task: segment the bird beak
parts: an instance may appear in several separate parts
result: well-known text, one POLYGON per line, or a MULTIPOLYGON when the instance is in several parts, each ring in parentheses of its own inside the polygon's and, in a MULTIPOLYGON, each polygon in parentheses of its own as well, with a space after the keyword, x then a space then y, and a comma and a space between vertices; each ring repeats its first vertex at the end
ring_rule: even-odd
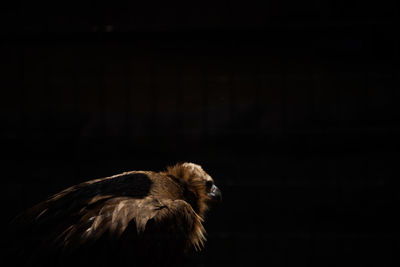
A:
POLYGON ((209 193, 208 194, 209 197, 211 202, 221 202, 222 198, 222 195, 220 190, 217 186, 213 185, 209 193))

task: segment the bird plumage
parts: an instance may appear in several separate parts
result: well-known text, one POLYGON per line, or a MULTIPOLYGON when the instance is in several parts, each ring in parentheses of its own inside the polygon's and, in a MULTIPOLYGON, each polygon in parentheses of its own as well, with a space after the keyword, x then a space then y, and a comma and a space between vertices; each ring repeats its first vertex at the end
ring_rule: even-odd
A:
POLYGON ((209 184, 213 182, 212 178, 198 165, 191 163, 183 163, 167 168, 165 172, 135 171, 127 172, 109 177, 88 181, 63 190, 25 212, 14 221, 14 243, 22 248, 17 251, 23 258, 24 266, 69 266, 73 264, 95 264, 99 266, 108 266, 127 265, 126 257, 129 257, 129 264, 136 266, 163 266, 174 264, 182 257, 183 253, 191 248, 201 250, 205 241, 205 230, 202 224, 209 202, 216 196, 211 193, 209 184))

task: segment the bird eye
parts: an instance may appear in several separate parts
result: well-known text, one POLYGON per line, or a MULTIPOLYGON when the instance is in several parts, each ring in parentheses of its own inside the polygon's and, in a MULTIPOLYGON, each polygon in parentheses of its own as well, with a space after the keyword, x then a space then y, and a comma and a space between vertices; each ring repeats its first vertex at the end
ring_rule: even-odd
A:
POLYGON ((211 188, 213 184, 213 182, 211 181, 207 181, 206 184, 207 189, 211 189, 211 188))

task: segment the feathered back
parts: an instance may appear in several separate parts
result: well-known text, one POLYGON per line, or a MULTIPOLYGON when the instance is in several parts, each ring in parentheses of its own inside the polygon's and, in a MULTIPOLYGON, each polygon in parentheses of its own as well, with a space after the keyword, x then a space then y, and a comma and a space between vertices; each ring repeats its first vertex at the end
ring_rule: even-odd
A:
POLYGON ((207 206, 207 197, 205 182, 211 178, 200 166, 192 163, 183 163, 168 168, 166 172, 132 171, 100 179, 96 179, 73 186, 62 191, 30 209, 16 220, 15 240, 22 248, 20 258, 25 260, 25 266, 71 266, 77 261, 89 264, 123 266, 128 263, 123 258, 134 253, 135 266, 172 265, 190 247, 200 250, 204 246, 205 238, 205 231, 202 223, 207 206))

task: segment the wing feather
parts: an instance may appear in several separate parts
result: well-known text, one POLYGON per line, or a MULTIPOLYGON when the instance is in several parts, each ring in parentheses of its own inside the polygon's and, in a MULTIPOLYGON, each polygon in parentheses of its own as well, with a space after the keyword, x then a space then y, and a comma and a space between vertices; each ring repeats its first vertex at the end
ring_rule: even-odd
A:
POLYGON ((150 195, 142 199, 138 199, 126 197, 115 197, 80 211, 80 219, 74 224, 66 228, 56 239, 62 242, 63 246, 70 246, 74 247, 97 240, 107 233, 115 238, 120 237, 131 224, 136 225, 136 230, 137 234, 147 235, 147 232, 164 234, 169 232, 170 236, 177 235, 184 237, 187 242, 186 246, 192 245, 197 250, 201 249, 206 239, 201 217, 197 215, 190 205, 186 202, 182 200, 159 200, 150 195), (151 226, 147 230, 146 226, 149 222, 151 226))
POLYGON ((205 231, 202 225, 202 219, 193 209, 191 205, 183 200, 166 198, 157 191, 151 191, 151 173, 135 172, 87 182, 67 189, 39 204, 17 218, 13 224, 15 230, 10 234, 17 243, 13 245, 17 249, 21 248, 19 254, 28 256, 17 256, 23 262, 29 261, 31 266, 53 266, 52 262, 56 261, 62 266, 69 266, 81 261, 90 265, 105 266, 117 265, 116 262, 124 263, 130 261, 122 257, 130 257, 134 252, 136 264, 145 263, 144 266, 158 266, 157 260, 164 261, 168 258, 180 258, 178 254, 184 250, 192 246, 197 250, 201 249, 205 240, 205 231))

